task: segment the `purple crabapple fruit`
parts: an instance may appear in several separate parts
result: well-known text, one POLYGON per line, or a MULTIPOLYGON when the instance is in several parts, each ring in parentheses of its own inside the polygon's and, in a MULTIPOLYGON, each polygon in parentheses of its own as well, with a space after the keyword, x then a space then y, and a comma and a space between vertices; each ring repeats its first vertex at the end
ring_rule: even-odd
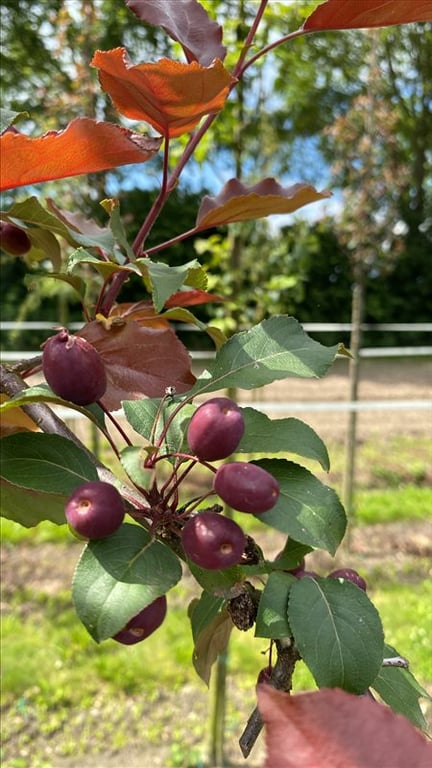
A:
POLYGON ((193 453, 200 459, 206 461, 213 461, 225 458, 232 454, 238 446, 243 435, 245 426, 242 412, 235 402, 228 398, 222 397, 215 397, 200 405, 194 413, 190 421, 187 432, 187 441, 193 453))
POLYGON ((63 328, 56 335, 47 339, 43 345, 42 367, 45 378, 53 392, 61 398, 82 406, 94 403, 102 397, 106 390, 107 382, 104 364, 97 350, 84 338, 70 334, 67 329, 63 328))
POLYGON ((317 572, 309 570, 302 569, 297 570, 294 575, 295 575, 297 579, 301 579, 306 577, 313 578, 319 578, 319 574, 317 572))
POLYGON ((129 621, 124 628, 114 635, 112 639, 126 645, 131 645, 140 642, 150 636, 154 631, 160 627, 164 620, 167 610, 167 600, 164 594, 147 606, 129 621))
POLYGON ((210 570, 217 570, 226 568, 238 563, 241 559, 246 543, 246 537, 239 525, 229 518, 213 512, 199 512, 186 522, 181 534, 182 545, 187 556, 191 561, 200 567, 210 570))
POLYGON ((336 570, 327 575, 331 578, 340 579, 344 579, 353 583, 365 592, 367 588, 366 581, 360 575, 356 570, 349 568, 342 568, 336 570))
POLYGON ((0 245, 3 250, 12 255, 24 255, 31 249, 32 245, 31 241, 24 229, 21 228, 4 221, 0 221, 0 245))
POLYGON ((279 485, 275 478, 265 470, 257 465, 246 462, 230 462, 219 467, 214 477, 214 489, 221 499, 234 509, 248 513, 259 514, 269 510, 276 504, 280 491, 279 485))
POLYGON ((299 564, 293 568, 287 571, 293 575, 297 575, 300 573, 305 571, 305 558, 303 557, 299 564))
POLYGON ((123 522, 125 511, 123 500, 119 492, 112 484, 101 481, 90 481, 77 487, 67 501, 65 511, 67 521, 72 529, 78 534, 88 539, 99 539, 111 535, 123 522))

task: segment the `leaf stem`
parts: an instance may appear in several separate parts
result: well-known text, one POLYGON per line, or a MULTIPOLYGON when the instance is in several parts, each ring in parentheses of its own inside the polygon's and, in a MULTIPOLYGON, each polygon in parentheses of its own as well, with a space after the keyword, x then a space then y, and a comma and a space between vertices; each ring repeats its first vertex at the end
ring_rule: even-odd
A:
POLYGON ((149 211, 133 243, 132 248, 136 256, 141 250, 144 242, 151 230, 170 193, 168 188, 169 174, 169 137, 167 133, 165 137, 163 157, 163 170, 161 187, 157 197, 149 211))
MULTIPOLYGON (((128 446, 133 446, 131 441, 119 423, 101 401, 98 401, 98 404, 108 418, 116 428, 125 441, 128 446)), ((117 456, 119 455, 116 447, 115 451, 117 456)), ((113 445, 109 437, 107 432, 107 436, 110 441, 111 445, 113 445)))
POLYGON ((239 79, 243 76, 246 70, 251 66, 260 58, 268 53, 272 50, 282 45, 286 42, 303 35, 311 34, 314 30, 304 30, 300 28, 267 45, 245 62, 238 74, 239 79))

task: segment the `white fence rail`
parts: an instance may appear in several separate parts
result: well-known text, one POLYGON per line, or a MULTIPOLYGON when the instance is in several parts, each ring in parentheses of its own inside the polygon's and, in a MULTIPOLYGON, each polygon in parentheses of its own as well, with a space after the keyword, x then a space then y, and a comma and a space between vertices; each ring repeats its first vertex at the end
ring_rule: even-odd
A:
MULTIPOLYGON (((253 407, 268 413, 274 413, 287 411, 294 412, 356 412, 380 410, 428 410, 432 408, 432 400, 376 400, 325 402, 279 402, 253 401, 253 407)), ((361 358, 373 358, 378 359, 404 357, 402 358, 432 357, 432 346, 405 346, 403 347, 374 347, 361 349, 360 354, 361 358)), ((390 323, 386 324, 363 324, 362 329, 368 331, 432 332, 432 323, 390 323)), ((0 323, 0 331, 23 330, 54 330, 56 324, 46 321, 25 321, 21 322, 4 321, 0 323)), ((306 332, 351 331, 351 323, 305 323, 301 325, 306 332)), ((4 363, 30 359, 41 354, 40 349, 31 351, 0 351, 0 358, 4 363)), ((214 358, 214 351, 191 351, 192 361, 204 363, 209 362, 214 358)), ((72 410, 59 409, 59 415, 67 419, 82 418, 81 414, 72 410)), ((194 326, 179 324, 178 329, 184 331, 195 330, 194 326)), ((81 327, 82 323, 69 323, 70 330, 75 330, 81 327)), ((250 405, 250 403, 241 403, 241 405, 250 405)))
MULTIPOLYGON (((365 347, 360 350, 360 357, 368 358, 415 357, 432 356, 432 346, 400 346, 396 347, 365 347)), ((428 332, 432 333, 432 323, 386 323, 382 324, 362 324, 362 331, 428 332)), ((0 332, 19 330, 54 330, 55 324, 48 321, 0 321, 0 332)), ((353 326, 349 323, 310 323, 301 324, 306 332, 327 332, 350 331, 353 326)), ((21 360, 30 359, 40 354, 40 350, 26 351, 16 350, 12 351, 0 351, 0 359, 5 362, 11 362, 21 360)), ((191 356, 193 360, 211 361, 215 353, 211 351, 192 351, 191 356)), ((197 329, 192 325, 178 324, 177 329, 183 331, 193 331, 197 329)), ((76 330, 82 327, 82 323, 71 323, 67 325, 72 330, 76 330)))

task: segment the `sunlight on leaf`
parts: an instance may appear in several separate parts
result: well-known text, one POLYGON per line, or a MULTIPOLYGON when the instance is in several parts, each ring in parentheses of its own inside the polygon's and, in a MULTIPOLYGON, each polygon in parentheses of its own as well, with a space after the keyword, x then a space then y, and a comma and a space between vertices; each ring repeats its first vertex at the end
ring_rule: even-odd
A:
POLYGON ((187 290, 186 289, 177 292, 171 295, 164 305, 166 308, 183 307, 192 306, 207 303, 218 302, 222 302, 226 301, 226 298, 216 294, 212 294, 205 291, 197 289, 187 290))
MULTIPOLYGON (((2 409, 1 415, 0 432, 1 437, 18 432, 27 431, 37 431, 39 428, 33 420, 19 407, 15 406, 10 408, 2 409), (3 413, 5 409, 7 413, 3 413)), ((6 394, 0 393, 0 402, 3 406, 5 402, 10 403, 10 399, 6 394)))
POLYGON ((432 21, 432 0, 360 0, 343 0, 328 0, 313 11, 302 27, 306 31, 383 27, 393 25, 415 22, 423 22, 432 21))
POLYGON ((146 531, 134 525, 124 523, 110 536, 103 539, 91 541, 85 548, 79 561, 74 575, 72 594, 75 607, 79 617, 90 634, 98 642, 109 638, 125 626, 128 620, 160 596, 164 594, 178 582, 182 574, 181 566, 175 554, 165 545, 152 539, 146 531))
POLYGON ((159 150, 161 139, 138 134, 114 124, 94 121, 88 118, 75 118, 63 131, 51 131, 39 137, 30 137, 18 132, 7 131, 0 138, 0 148, 2 157, 0 190, 4 190, 35 183, 101 171, 132 163, 142 163, 152 158, 159 150))
POLYGON ((235 81, 219 60, 207 68, 195 62, 188 64, 180 63, 166 58, 154 63, 131 64, 125 48, 120 47, 109 51, 96 51, 91 64, 99 69, 99 77, 102 88, 109 94, 119 112, 129 118, 147 122, 164 137, 176 137, 193 130, 203 116, 219 112, 223 107, 229 91, 229 87, 235 81))
POLYGON ((274 178, 267 178, 255 185, 248 187, 237 179, 232 179, 226 183, 220 193, 216 197, 204 196, 198 214, 196 224, 199 229, 222 225, 234 222, 252 220, 274 214, 290 213, 307 204, 330 197, 331 193, 327 192, 319 192, 313 187, 305 183, 300 183, 287 187, 282 187, 274 178))
POLYGON ((350 582, 331 578, 304 578, 298 580, 292 585, 289 595, 288 617, 297 648, 319 687, 341 688, 355 694, 361 694, 373 683, 381 667, 383 656, 383 630, 378 612, 364 591, 350 582))

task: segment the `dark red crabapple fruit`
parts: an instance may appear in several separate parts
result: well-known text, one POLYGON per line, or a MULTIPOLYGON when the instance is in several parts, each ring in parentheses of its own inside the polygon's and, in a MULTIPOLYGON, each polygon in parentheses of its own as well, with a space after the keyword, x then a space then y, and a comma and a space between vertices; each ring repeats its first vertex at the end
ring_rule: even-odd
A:
POLYGON ((213 461, 225 458, 232 454, 239 444, 245 429, 244 419, 241 411, 235 402, 228 398, 222 397, 217 397, 209 400, 199 406, 191 418, 187 432, 187 440, 192 452, 201 459, 205 461, 213 461))
POLYGON ((340 579, 344 579, 350 581, 364 591, 366 591, 367 586, 365 581, 356 570, 349 568, 342 568, 334 571, 329 574, 330 578, 340 579))
POLYGON ((167 603, 166 596, 164 595, 159 597, 130 620, 125 627, 113 636, 113 639, 125 645, 131 645, 139 642, 150 636, 154 631, 160 627, 164 620, 167 610, 167 603))
POLYGON ((31 249, 32 243, 26 232, 21 228, 4 221, 0 221, 0 245, 3 250, 12 255, 24 255, 31 249))
POLYGON ((45 378, 53 392, 61 398, 82 406, 95 402, 101 398, 106 391, 107 381, 104 365, 97 351, 88 341, 78 336, 72 335, 63 327, 56 335, 47 339, 43 345, 42 365, 45 378))
POLYGON ((223 569, 238 563, 242 556, 246 543, 246 536, 238 524, 228 518, 213 512, 200 512, 186 522, 181 534, 182 545, 187 556, 192 562, 201 567, 210 570, 223 569))
POLYGON ((246 462, 230 462, 219 467, 214 477, 214 489, 221 499, 234 509, 248 513, 258 514, 269 510, 276 504, 280 491, 279 484, 273 476, 262 468, 254 464, 246 462))
POLYGON ((293 568, 288 570, 289 573, 293 575, 297 575, 298 573, 306 571, 305 570, 305 558, 303 558, 297 566, 293 568))
POLYGON ((65 512, 67 521, 74 531, 87 539, 98 539, 111 535, 123 522, 125 512, 123 500, 117 489, 109 483, 101 481, 92 481, 83 484, 76 488, 66 503, 65 512))
POLYGON ((294 575, 295 575, 297 579, 301 579, 306 577, 313 578, 319 578, 319 574, 317 572, 309 570, 302 569, 297 570, 294 575))

